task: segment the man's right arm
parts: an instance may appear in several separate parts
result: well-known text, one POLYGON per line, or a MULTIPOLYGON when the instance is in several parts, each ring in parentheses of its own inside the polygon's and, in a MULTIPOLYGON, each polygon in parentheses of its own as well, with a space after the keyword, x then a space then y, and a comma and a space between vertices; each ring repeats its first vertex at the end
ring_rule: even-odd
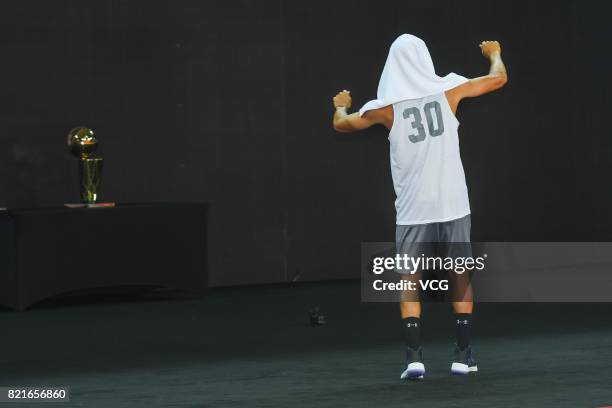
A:
POLYGON ((464 98, 471 97, 476 97, 494 91, 504 86, 507 82, 508 78, 505 66, 501 57, 501 47, 497 41, 484 41, 479 45, 484 56, 489 59, 490 63, 489 74, 481 77, 474 78, 463 84, 446 92, 446 96, 454 113, 460 101, 464 98))

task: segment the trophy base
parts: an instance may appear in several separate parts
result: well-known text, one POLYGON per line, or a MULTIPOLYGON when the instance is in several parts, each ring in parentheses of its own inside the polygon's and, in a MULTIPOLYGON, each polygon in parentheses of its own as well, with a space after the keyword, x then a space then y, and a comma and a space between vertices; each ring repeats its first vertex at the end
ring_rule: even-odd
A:
POLYGON ((111 208, 116 206, 117 205, 113 202, 106 202, 102 203, 95 203, 91 204, 85 203, 65 203, 64 206, 70 208, 111 208))

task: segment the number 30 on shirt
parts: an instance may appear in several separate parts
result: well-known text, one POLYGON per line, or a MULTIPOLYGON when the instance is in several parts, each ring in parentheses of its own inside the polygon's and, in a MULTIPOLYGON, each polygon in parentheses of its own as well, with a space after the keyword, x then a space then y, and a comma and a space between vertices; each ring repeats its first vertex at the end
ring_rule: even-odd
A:
MULTIPOLYGON (((442 135, 444 132, 444 126, 440 104, 436 100, 423 105, 423 110, 426 118, 428 131, 431 137, 436 137, 442 135), (436 118, 436 124, 434 125, 433 115, 435 114, 436 118)), ((408 134, 409 140, 413 143, 421 142, 426 138, 426 134, 422 119, 421 111, 415 107, 405 108, 403 112, 403 118, 411 121, 412 128, 416 130, 416 133, 408 134)))

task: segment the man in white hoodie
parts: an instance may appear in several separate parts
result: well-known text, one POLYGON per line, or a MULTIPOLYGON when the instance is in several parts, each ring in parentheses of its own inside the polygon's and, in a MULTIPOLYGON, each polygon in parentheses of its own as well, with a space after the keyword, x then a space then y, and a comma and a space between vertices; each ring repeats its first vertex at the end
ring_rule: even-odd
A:
MULTIPOLYGON (((507 81, 507 74, 501 56, 501 47, 497 41, 483 41, 479 46, 483 55, 491 62, 488 75, 470 79, 451 73, 443 77, 436 75, 428 49, 422 40, 412 35, 404 34, 397 38, 392 45, 379 82, 377 98, 367 103, 357 112, 348 114, 352 100, 349 91, 343 90, 332 99, 336 110, 333 119, 334 129, 339 132, 352 132, 368 128, 374 125, 384 125, 389 131, 391 171, 396 195, 396 246, 399 253, 416 253, 419 243, 453 243, 458 246, 466 245, 469 250, 471 221, 468 193, 459 152, 457 108, 463 98, 476 97, 503 87, 507 81)), ((461 287, 461 296, 453 299, 457 339, 451 374, 467 374, 478 370, 470 348, 470 331, 473 307, 471 287, 465 276, 455 275, 461 287)), ((401 298, 400 305, 403 333, 407 348, 407 368, 401 375, 401 379, 421 379, 425 372, 422 354, 420 330, 421 305, 417 293, 416 297, 401 298)))

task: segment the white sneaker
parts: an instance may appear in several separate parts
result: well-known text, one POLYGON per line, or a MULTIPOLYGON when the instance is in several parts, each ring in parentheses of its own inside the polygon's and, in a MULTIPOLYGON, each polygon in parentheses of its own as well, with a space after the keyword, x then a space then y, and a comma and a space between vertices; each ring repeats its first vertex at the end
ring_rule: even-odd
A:
POLYGON ((479 371, 475 360, 473 359, 472 354, 471 347, 467 346, 465 349, 461 350, 456 346, 455 348, 453 364, 452 362, 451 367, 451 374, 456 375, 465 375, 479 371))
POLYGON ((407 350, 407 355, 406 359, 408 364, 406 370, 401 374, 400 379, 405 380, 415 380, 424 378, 425 368, 423 361, 422 348, 420 347, 416 350, 409 348, 407 350))

